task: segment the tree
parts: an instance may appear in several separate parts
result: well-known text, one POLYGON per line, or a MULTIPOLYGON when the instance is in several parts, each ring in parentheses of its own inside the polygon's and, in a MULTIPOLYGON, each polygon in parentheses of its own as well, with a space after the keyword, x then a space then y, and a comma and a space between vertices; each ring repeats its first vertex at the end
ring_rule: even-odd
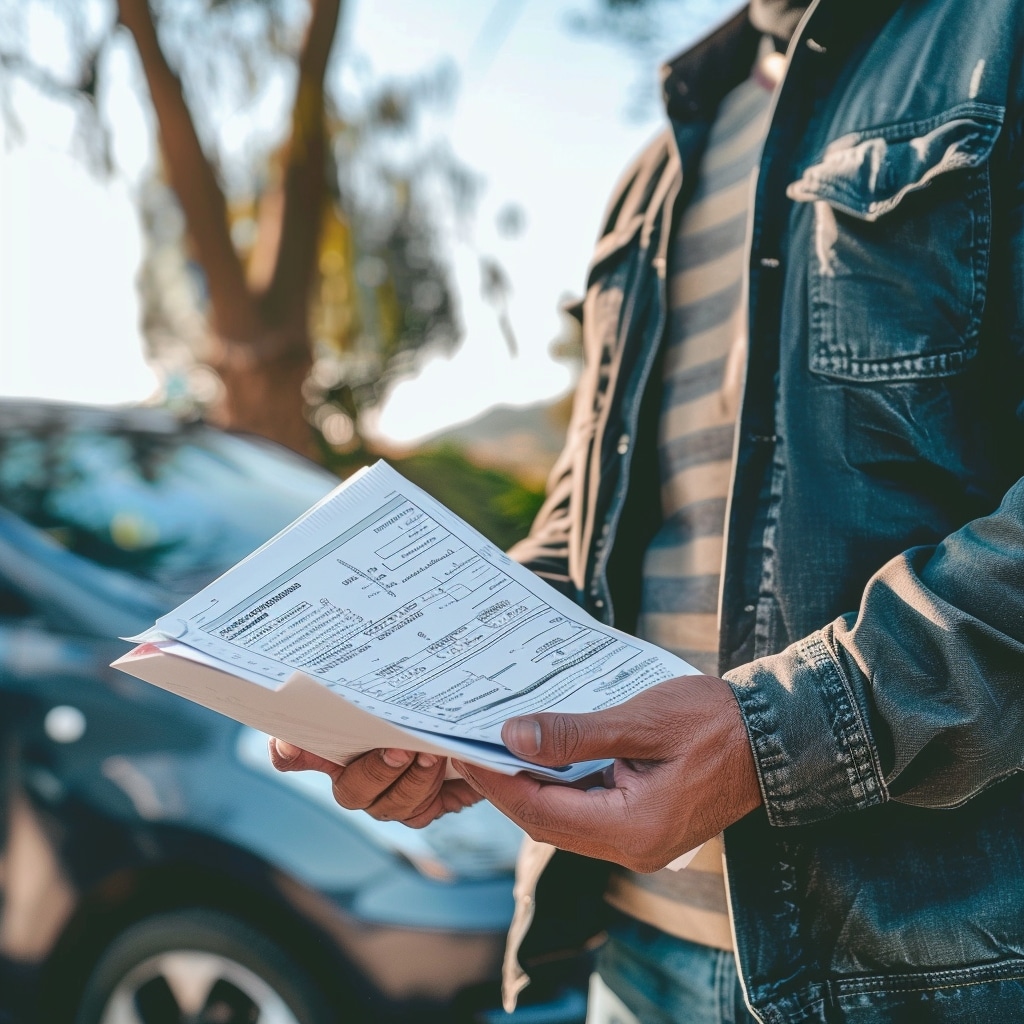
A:
POLYGON ((298 59, 298 79, 282 179, 274 194, 265 198, 255 251, 248 275, 232 242, 226 198, 200 143, 178 79, 166 60, 147 0, 118 0, 119 19, 135 38, 160 130, 161 146, 166 173, 180 203, 195 256, 203 268, 209 304, 209 324, 214 341, 210 361, 224 385, 223 399, 214 415, 223 425, 268 436, 298 451, 313 454, 313 440, 302 406, 302 385, 312 365, 309 309, 326 187, 325 156, 324 75, 340 12, 340 0, 315 0, 298 59))
MULTIPOLYGON (((453 88, 450 74, 423 75, 408 83, 363 81, 360 95, 339 97, 327 89, 328 60, 341 12, 340 0, 310 0, 305 32, 295 40, 296 3, 280 0, 116 0, 118 22, 128 30, 138 51, 159 130, 160 170, 141 187, 140 203, 150 254, 141 274, 145 330, 151 355, 172 369, 171 395, 225 426, 260 433, 308 454, 319 454, 321 431, 331 443, 361 444, 364 409, 380 401, 395 376, 408 370, 423 347, 453 347, 458 339, 456 316, 433 209, 442 198, 459 217, 469 209, 475 182, 444 147, 423 147, 415 137, 415 119, 425 103, 442 100, 453 88), (291 71, 296 80, 285 143, 269 155, 264 148, 232 163, 219 151, 209 109, 218 100, 242 107, 269 77, 285 78, 291 71)), ((0 45, 0 97, 8 124, 17 125, 9 81, 16 76, 75 106, 94 169, 111 169, 109 133, 97 102, 113 22, 84 24, 84 11, 104 8, 70 0, 0 10, 12 29, 0 45), (44 7, 63 19, 74 52, 63 68, 35 59, 15 25, 25 11, 44 7)))

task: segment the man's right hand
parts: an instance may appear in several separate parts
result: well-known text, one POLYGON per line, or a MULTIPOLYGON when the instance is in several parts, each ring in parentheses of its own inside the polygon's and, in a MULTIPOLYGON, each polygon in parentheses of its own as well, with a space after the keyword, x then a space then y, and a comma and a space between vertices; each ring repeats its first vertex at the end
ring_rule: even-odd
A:
POLYGON ((413 828, 421 828, 446 813, 455 813, 483 798, 462 779, 446 780, 446 759, 431 754, 395 749, 374 749, 342 766, 278 739, 271 739, 269 745, 270 760, 278 771, 318 770, 332 778, 334 799, 344 808, 364 810, 378 820, 397 820, 413 828))

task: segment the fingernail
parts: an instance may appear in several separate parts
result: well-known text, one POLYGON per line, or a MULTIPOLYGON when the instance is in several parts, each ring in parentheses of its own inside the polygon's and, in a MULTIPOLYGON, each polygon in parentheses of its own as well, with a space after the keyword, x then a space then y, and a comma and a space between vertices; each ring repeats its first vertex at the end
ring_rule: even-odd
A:
POLYGON ((425 768, 431 768, 435 766, 438 760, 436 756, 426 753, 419 753, 416 759, 419 766, 425 768))
POLYGON ((277 755, 280 760, 287 763, 295 759, 300 754, 300 748, 288 742, 276 738, 274 742, 277 755))
POLYGON ((528 755, 535 755, 540 752, 542 736, 540 724, 536 720, 524 719, 519 719, 508 722, 508 734, 506 741, 507 745, 517 753, 528 755))
POLYGON ((409 763, 411 759, 410 753, 406 751, 398 749, 387 749, 382 752, 382 760, 390 767, 395 768, 399 768, 403 767, 409 763))

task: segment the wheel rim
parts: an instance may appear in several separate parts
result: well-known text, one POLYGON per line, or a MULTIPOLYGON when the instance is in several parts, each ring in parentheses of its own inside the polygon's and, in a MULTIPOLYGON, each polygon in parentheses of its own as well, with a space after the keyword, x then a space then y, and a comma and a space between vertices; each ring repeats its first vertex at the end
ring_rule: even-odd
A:
POLYGON ((273 988, 252 971, 235 961, 220 955, 203 951, 175 950, 159 954, 140 963, 120 980, 107 1002, 98 1024, 302 1024, 273 988))

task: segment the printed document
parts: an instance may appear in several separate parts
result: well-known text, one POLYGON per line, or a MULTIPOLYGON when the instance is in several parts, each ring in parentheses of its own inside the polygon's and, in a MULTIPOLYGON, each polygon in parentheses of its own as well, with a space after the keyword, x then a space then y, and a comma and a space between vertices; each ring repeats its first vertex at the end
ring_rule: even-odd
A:
MULTIPOLYGON (((501 724, 510 717, 541 711, 586 712, 617 705, 656 682, 697 671, 672 654, 599 623, 385 463, 380 462, 353 476, 281 533, 134 640, 168 656, 224 672, 275 691, 296 675, 308 677, 354 706, 412 735, 428 735, 443 748, 504 771, 527 767, 501 745, 501 724)), ((121 659, 117 666, 133 672, 130 659, 121 659)), ((556 777, 571 778, 580 773, 567 770, 556 777)))

